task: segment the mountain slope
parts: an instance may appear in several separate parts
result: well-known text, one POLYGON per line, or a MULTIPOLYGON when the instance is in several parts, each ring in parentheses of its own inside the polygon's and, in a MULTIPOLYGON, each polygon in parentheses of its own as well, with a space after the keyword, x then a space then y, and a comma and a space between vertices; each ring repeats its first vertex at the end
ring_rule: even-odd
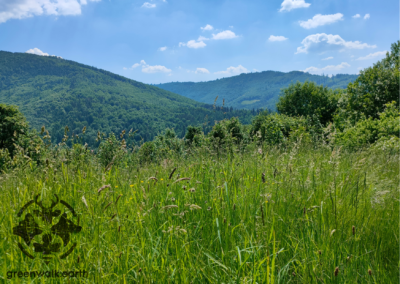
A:
POLYGON ((243 122, 249 123, 252 115, 247 111, 232 111, 224 114, 225 110, 213 110, 212 105, 203 104, 165 90, 122 77, 106 71, 74 62, 54 57, 46 57, 22 53, 15 53, 0 51, 0 103, 17 105, 33 127, 39 129, 43 124, 49 130, 54 142, 60 142, 64 134, 64 127, 68 126, 72 133, 80 133, 83 127, 87 126, 87 143, 94 145, 97 131, 118 133, 124 129, 128 131, 129 129, 138 130, 136 138, 152 139, 155 135, 168 127, 174 128, 178 135, 183 136, 185 130, 188 125, 201 125, 207 119, 211 122, 238 115, 243 122))
POLYGON ((225 100, 225 106, 241 109, 266 108, 274 110, 280 93, 280 89, 286 87, 292 82, 294 83, 298 81, 303 82, 307 80, 316 82, 318 84, 322 84, 331 88, 346 88, 348 83, 353 81, 359 76, 355 75, 347 75, 339 74, 330 78, 326 76, 313 75, 299 71, 294 71, 287 73, 272 71, 263 71, 265 72, 249 73, 227 78, 219 79, 212 81, 195 83, 191 82, 174 82, 155 85, 160 88, 176 93, 200 102, 209 103, 213 103, 216 97, 219 96, 219 102, 221 105, 223 97, 225 100))

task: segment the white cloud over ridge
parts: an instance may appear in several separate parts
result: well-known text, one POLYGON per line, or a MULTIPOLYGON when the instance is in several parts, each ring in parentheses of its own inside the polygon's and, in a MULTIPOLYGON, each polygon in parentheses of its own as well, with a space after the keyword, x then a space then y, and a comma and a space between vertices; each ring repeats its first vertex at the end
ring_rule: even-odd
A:
POLYGON ((343 14, 339 13, 335 13, 337 14, 325 15, 318 14, 313 17, 313 18, 306 21, 299 21, 300 26, 306 29, 317 28, 315 27, 331 24, 341 20, 343 20, 343 14))
POLYGON ((283 36, 277 36, 271 35, 268 40, 272 42, 279 41, 284 41, 288 39, 289 38, 287 38, 283 36))
POLYGON ((146 2, 140 7, 145 8, 155 8, 156 6, 156 4, 152 4, 148 2, 146 2))
POLYGON ((213 26, 212 26, 208 24, 204 27, 201 27, 201 28, 203 31, 208 30, 213 30, 213 26))
POLYGON ((284 0, 281 4, 281 8, 279 11, 281 12, 286 11, 290 11, 294 9, 303 8, 307 8, 312 4, 308 3, 307 3, 303 0, 284 0))
POLYGON ((314 74, 320 74, 325 73, 328 71, 332 71, 334 72, 351 66, 346 62, 342 62, 341 64, 337 65, 329 65, 325 67, 321 68, 313 67, 306 68, 303 72, 306 72, 314 74))
POLYGON ((387 51, 380 51, 382 52, 377 52, 369 54, 366 56, 357 58, 357 60, 367 60, 372 59, 378 57, 384 57, 386 55, 387 51))
POLYGON ((144 60, 141 60, 140 63, 137 63, 133 64, 131 68, 125 68, 127 67, 122 68, 125 70, 129 69, 131 70, 140 66, 142 67, 142 72, 145 73, 168 73, 172 72, 172 70, 165 67, 166 66, 157 65, 151 66, 147 64, 144 60))
POLYGON ((220 32, 216 34, 212 34, 212 39, 217 40, 228 39, 232 39, 238 37, 235 33, 229 30, 225 30, 225 31, 220 32))
POLYGON ((210 72, 205 68, 197 68, 195 72, 197 74, 209 74, 210 72))
POLYGON ((11 19, 20 19, 27 18, 35 16, 48 15, 62 16, 73 15, 80 15, 82 11, 81 12, 81 7, 89 2, 97 2, 101 0, 32 0, 0 0, 0 23, 3 23, 11 19))
POLYGON ((243 73, 247 73, 249 72, 246 68, 241 65, 236 66, 238 67, 232 67, 234 66, 229 67, 224 71, 213 72, 215 73, 213 74, 220 74, 231 75, 235 75, 243 73))
POLYGON ((296 54, 301 53, 308 53, 309 51, 313 51, 323 49, 331 48, 352 49, 377 48, 376 45, 369 45, 365 43, 362 43, 358 41, 346 41, 338 35, 334 35, 330 34, 321 33, 307 36, 301 43, 303 45, 299 47, 298 46, 296 54))
POLYGON ((38 55, 43 56, 49 56, 49 54, 44 52, 37 48, 32 48, 34 49, 30 49, 26 51, 26 53, 38 55))

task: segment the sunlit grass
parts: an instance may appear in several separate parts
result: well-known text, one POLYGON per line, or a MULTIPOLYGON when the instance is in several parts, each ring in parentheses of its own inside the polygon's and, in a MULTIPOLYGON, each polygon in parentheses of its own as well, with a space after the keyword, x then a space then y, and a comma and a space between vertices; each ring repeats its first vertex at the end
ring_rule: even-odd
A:
MULTIPOLYGON (((270 148, 261 151, 251 146, 246 151, 229 156, 213 154, 211 150, 200 148, 185 157, 174 157, 147 165, 139 165, 134 155, 125 158, 119 167, 114 166, 107 173, 92 157, 85 160, 73 159, 62 162, 63 157, 57 157, 44 168, 36 168, 32 165, 1 176, 0 183, 0 256, 1 278, 6 281, 6 271, 87 270, 90 278, 71 278, 71 282, 90 283, 398 283, 399 275, 399 154, 369 151, 345 152, 338 149, 309 149, 305 146, 295 146, 286 150, 270 148), (55 259, 47 265, 39 257, 32 260, 22 254, 17 244, 20 238, 12 234, 12 228, 19 220, 16 215, 20 208, 40 192, 48 200, 55 193, 74 207, 78 215, 83 231, 72 236, 78 247, 64 260, 55 259), (100 187, 110 184, 98 193, 100 187), (170 173, 177 168, 170 180, 170 173), (84 195, 87 205, 81 200, 84 195)), ((57 283, 70 280, 17 278, 11 281, 23 283, 57 283)))

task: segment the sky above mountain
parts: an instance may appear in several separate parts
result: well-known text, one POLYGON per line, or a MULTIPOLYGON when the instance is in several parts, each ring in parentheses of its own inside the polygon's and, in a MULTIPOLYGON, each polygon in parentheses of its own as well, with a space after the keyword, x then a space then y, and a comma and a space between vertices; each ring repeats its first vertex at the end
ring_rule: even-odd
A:
POLYGON ((362 69, 383 58, 393 42, 399 40, 399 0, 393 0, 246 0, 70 0, 0 0, 0 50, 15 52, 28 52, 44 56, 53 55, 103 69, 146 83, 159 83, 175 81, 206 81, 251 72, 270 70, 287 72, 299 70, 315 74, 356 74, 362 69))

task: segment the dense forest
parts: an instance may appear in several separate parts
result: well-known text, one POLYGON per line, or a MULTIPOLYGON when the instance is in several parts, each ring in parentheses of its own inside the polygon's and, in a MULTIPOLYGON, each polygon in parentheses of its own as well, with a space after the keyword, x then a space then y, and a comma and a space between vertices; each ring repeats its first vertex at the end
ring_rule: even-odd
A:
POLYGON ((213 81, 196 83, 192 82, 174 82, 155 85, 160 88, 164 89, 200 102, 208 103, 212 103, 217 96, 219 96, 218 104, 222 105, 224 98, 225 106, 241 109, 248 109, 267 108, 275 111, 281 89, 287 87, 292 83, 310 81, 334 89, 338 88, 345 89, 349 83, 357 79, 358 75, 350 75, 340 74, 330 77, 327 76, 313 75, 299 71, 294 71, 286 73, 274 71, 265 71, 263 72, 249 73, 222 79, 218 79, 213 81))
POLYGON ((256 111, 235 110, 231 108, 216 107, 215 105, 200 103, 162 89, 148 85, 99 69, 74 62, 54 57, 47 57, 21 53, 15 53, 0 51, 0 103, 16 105, 34 128, 39 129, 43 126, 51 132, 52 142, 57 143, 63 139, 65 127, 69 128, 68 136, 81 132, 83 128, 87 127, 85 141, 90 145, 99 145, 95 140, 98 131, 106 133, 137 130, 133 139, 146 141, 152 139, 165 128, 173 128, 179 137, 183 137, 188 125, 201 125, 205 133, 209 131, 215 122, 225 118, 238 117, 245 123, 250 123, 256 111))

